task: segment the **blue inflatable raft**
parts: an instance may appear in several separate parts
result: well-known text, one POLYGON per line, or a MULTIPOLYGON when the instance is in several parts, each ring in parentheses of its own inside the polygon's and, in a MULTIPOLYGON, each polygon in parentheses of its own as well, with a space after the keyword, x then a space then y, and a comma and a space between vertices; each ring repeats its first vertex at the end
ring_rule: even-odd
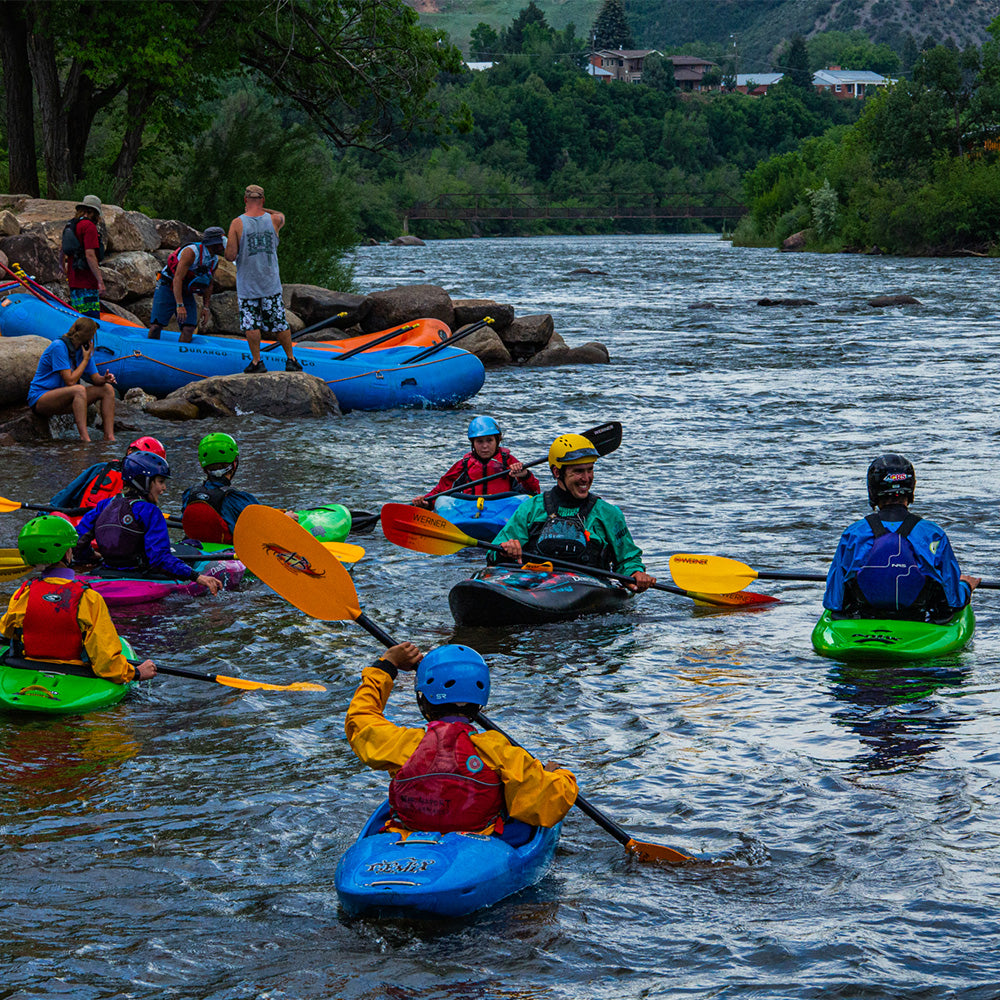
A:
POLYGON ((460 917, 492 904, 537 882, 548 871, 560 836, 561 824, 550 828, 534 827, 515 821, 507 821, 503 835, 482 836, 477 834, 412 832, 404 838, 400 833, 378 833, 390 816, 387 801, 370 818, 353 846, 345 853, 336 870, 335 885, 343 909, 351 916, 366 914, 391 917, 460 917))
MULTIPOLYGON (((427 351, 425 347, 404 346, 370 351, 345 359, 318 344, 296 343, 295 354, 306 373, 317 376, 330 385, 343 411, 453 406, 475 395, 485 382, 485 369, 477 357, 457 347, 444 347, 424 360, 412 364, 410 360, 427 351)), ((179 344, 179 333, 163 331, 160 340, 146 339, 146 328, 100 320, 94 359, 100 373, 113 372, 122 393, 135 386, 160 397, 201 378, 242 372, 251 359, 243 339, 195 334, 190 343, 179 344)), ((0 336, 38 335, 54 340, 62 336, 80 314, 66 307, 8 287, 0 287, 0 336)), ((262 354, 270 370, 284 371, 284 354, 280 351, 262 354)))
POLYGON ((519 507, 530 498, 529 494, 509 492, 482 497, 478 497, 465 494, 438 496, 434 501, 435 512, 469 535, 483 541, 492 541, 519 507))

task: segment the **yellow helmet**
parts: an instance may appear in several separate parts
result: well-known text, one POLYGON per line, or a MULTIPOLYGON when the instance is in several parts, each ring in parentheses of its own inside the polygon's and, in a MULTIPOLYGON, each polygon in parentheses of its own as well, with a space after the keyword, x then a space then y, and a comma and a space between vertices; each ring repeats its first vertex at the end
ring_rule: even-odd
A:
POLYGON ((590 440, 580 434, 564 434, 555 439, 548 453, 548 462, 550 467, 558 469, 568 465, 593 464, 600 455, 590 440))

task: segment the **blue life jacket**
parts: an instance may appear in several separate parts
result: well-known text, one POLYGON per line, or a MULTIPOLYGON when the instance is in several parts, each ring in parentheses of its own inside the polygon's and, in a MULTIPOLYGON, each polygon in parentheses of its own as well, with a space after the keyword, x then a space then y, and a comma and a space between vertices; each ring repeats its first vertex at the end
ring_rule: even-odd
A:
POLYGON ((920 520, 917 515, 907 512, 898 530, 889 531, 876 512, 866 517, 874 536, 874 542, 864 565, 856 572, 854 579, 862 597, 874 609, 880 611, 900 611, 916 605, 929 579, 921 568, 908 535, 920 520))
POLYGON ((178 266, 181 253, 188 248, 195 250, 195 257, 185 276, 185 287, 187 291, 200 293, 207 289, 211 283, 218 264, 218 257, 208 252, 203 243, 196 243, 187 245, 176 250, 171 254, 159 275, 160 279, 168 284, 172 282, 178 266))

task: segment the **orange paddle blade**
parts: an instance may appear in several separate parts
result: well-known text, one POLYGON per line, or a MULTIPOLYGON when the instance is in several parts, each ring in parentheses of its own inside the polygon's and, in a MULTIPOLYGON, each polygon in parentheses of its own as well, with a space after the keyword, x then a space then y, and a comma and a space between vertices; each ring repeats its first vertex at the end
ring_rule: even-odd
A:
POLYGON ((439 515, 421 508, 397 503, 388 503, 381 508, 381 525, 386 538, 398 546, 434 555, 450 554, 469 546, 476 546, 478 541, 465 533, 439 515))
POLYGON ((667 864, 678 864, 694 862, 698 859, 666 846, 643 842, 630 838, 625 845, 626 849, 644 862, 667 864))
POLYGON ((242 678, 216 674, 213 679, 218 683, 223 685, 246 690, 295 691, 311 691, 324 692, 328 689, 322 685, 312 682, 295 682, 286 685, 282 685, 253 681, 242 678))
POLYGON ((20 509, 23 507, 22 503, 2 497, 0 497, 0 513, 5 513, 20 509))
POLYGON ((275 591, 312 617, 322 620, 357 619, 361 613, 354 585, 349 575, 334 555, 293 519, 276 509, 261 505, 250 505, 240 514, 234 534, 234 547, 238 557, 250 571, 275 591))
POLYGON ((687 591, 688 595, 699 605, 734 607, 751 607, 780 602, 778 598, 771 595, 749 591, 740 590, 732 593, 719 594, 694 591, 687 591))

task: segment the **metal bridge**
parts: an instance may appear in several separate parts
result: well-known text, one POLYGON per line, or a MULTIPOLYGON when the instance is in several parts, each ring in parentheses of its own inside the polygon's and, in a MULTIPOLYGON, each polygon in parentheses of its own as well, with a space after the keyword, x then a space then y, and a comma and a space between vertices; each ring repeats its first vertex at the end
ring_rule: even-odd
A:
POLYGON ((611 201, 596 203, 580 199, 565 199, 556 201, 543 195, 528 193, 497 194, 485 193, 443 194, 430 201, 415 203, 404 218, 404 233, 408 222, 418 220, 463 221, 492 220, 529 220, 552 219, 556 220, 615 219, 738 219, 747 213, 747 207, 733 200, 711 196, 714 204, 704 205, 706 198, 685 193, 660 194, 646 192, 618 195, 611 201))

